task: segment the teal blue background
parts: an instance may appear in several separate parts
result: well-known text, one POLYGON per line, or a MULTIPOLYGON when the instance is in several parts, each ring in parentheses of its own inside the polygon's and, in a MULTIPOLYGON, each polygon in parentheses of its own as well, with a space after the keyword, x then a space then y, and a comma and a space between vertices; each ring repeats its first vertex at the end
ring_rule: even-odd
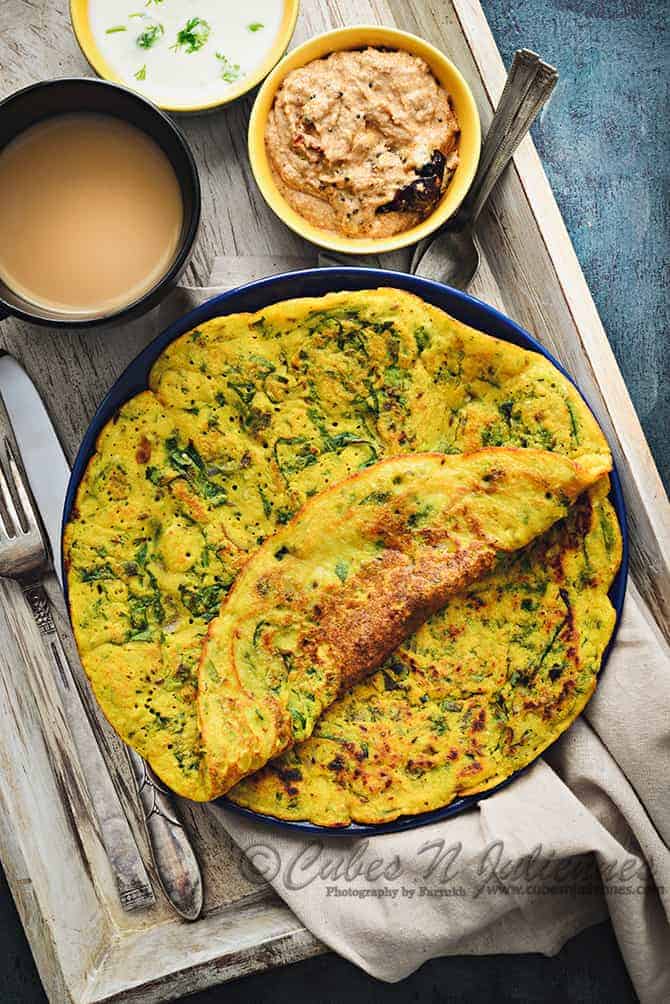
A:
MULTIPOLYGON (((483 0, 483 5, 507 66, 516 47, 529 46, 558 67, 562 76, 553 101, 534 131, 536 143, 613 347, 666 484, 670 481, 670 430, 668 278, 668 80, 670 65, 669 0, 483 0)), ((627 1004, 636 1000, 609 924, 601 924, 570 941, 556 959, 528 956, 441 959, 429 963, 403 983, 392 986, 377 983, 345 961, 329 956, 247 979, 188 998, 195 1004, 247 1004, 257 1001, 292 1004, 318 1000, 326 1004, 376 1004, 414 1001, 489 1004, 540 1002, 547 1004, 627 1004)), ((0 886, 0 1002, 23 1004, 45 1001, 30 952, 5 882, 0 886)), ((415 3, 439 4, 439 0, 410 0, 415 3)))

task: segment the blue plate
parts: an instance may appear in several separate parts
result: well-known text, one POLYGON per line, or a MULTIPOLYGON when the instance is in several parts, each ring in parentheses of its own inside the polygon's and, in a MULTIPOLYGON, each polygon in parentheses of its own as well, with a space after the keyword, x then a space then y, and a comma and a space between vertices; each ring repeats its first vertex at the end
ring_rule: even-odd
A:
MULTIPOLYGON (((100 405, 83 440, 74 464, 65 502, 63 527, 69 518, 79 484, 103 427, 129 398, 146 389, 152 365, 165 348, 178 337, 212 318, 238 312, 254 312, 277 302, 298 297, 320 296, 333 291, 370 289, 382 286, 405 290, 444 310, 462 322, 488 334, 543 355, 574 384, 569 375, 556 359, 523 329, 496 309, 466 294, 438 283, 403 273, 376 269, 344 267, 298 271, 262 279, 212 298, 177 321, 145 348, 120 376, 100 405)), ((435 822, 464 811, 510 784, 523 770, 517 772, 487 792, 458 799, 441 809, 402 818, 386 824, 372 825, 354 824, 340 828, 318 826, 308 822, 284 821, 237 806, 224 797, 218 801, 241 815, 273 825, 319 835, 373 835, 410 829, 435 822)), ((617 615, 615 630, 603 657, 603 668, 617 633, 623 606, 628 570, 628 544, 625 507, 619 478, 615 469, 611 475, 611 498, 622 530, 623 550, 621 566, 610 591, 610 598, 617 615)), ((67 582, 63 565, 63 583, 67 582)))

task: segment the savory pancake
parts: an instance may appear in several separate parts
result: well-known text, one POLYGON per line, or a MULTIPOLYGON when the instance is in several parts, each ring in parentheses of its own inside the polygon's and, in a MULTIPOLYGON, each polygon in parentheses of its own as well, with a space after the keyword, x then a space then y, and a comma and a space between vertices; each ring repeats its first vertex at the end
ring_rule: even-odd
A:
POLYGON ((385 457, 418 452, 467 453, 485 446, 535 447, 576 459, 588 455, 610 456, 603 434, 575 388, 544 357, 475 331, 412 295, 392 288, 282 302, 257 313, 216 318, 173 342, 153 365, 149 389, 125 404, 101 434, 78 491, 64 539, 71 616, 82 661, 102 708, 121 736, 147 758, 164 781, 177 792, 193 799, 211 798, 208 776, 203 769, 197 717, 197 670, 204 634, 247 556, 296 513, 305 501, 331 484, 385 457))
POLYGON ((574 461, 545 451, 491 448, 466 455, 411 454, 380 462, 320 493, 251 556, 210 626, 202 656, 199 683, 199 712, 205 768, 212 792, 223 794, 231 785, 313 731, 318 717, 340 694, 374 670, 433 613, 507 555, 528 544, 566 514, 572 502, 610 468, 600 456, 574 461))
POLYGON ((284 819, 303 820, 326 826, 388 822, 404 814, 419 813, 446 805, 456 797, 489 789, 535 758, 576 718, 593 692, 603 652, 614 628, 615 613, 606 595, 621 560, 621 537, 613 508, 607 499, 608 481, 603 479, 573 507, 565 519, 526 549, 504 557, 494 571, 455 597, 401 646, 378 672, 355 687, 323 713, 312 736, 238 784, 228 795, 237 804, 284 819))

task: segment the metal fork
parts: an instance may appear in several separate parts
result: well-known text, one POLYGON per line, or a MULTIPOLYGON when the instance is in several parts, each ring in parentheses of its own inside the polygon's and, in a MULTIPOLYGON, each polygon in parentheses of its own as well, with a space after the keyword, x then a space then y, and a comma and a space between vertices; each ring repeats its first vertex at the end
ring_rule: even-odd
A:
MULTIPOLYGON (((49 550, 30 496, 17 465, 9 440, 5 437, 0 455, 0 494, 5 510, 0 519, 0 575, 15 579, 21 584, 27 602, 42 634, 47 638, 68 720, 99 823, 101 838, 111 864, 124 909, 133 909, 153 904, 155 900, 151 884, 100 749, 89 725, 84 701, 78 689, 52 615, 50 601, 42 582, 50 567, 49 550), (18 511, 10 487, 10 482, 22 512, 18 511)), ((138 754, 126 748, 144 813, 147 834, 159 881, 168 900, 178 914, 189 921, 197 919, 203 907, 203 886, 199 865, 187 834, 175 812, 169 793, 138 754)))

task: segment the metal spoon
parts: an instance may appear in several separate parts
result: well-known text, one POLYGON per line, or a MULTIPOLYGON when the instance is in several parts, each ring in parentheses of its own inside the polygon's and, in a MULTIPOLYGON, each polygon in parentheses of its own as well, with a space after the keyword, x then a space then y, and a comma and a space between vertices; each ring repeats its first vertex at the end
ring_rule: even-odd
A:
POLYGON ((557 70, 544 62, 534 53, 526 49, 517 51, 498 106, 495 113, 484 144, 477 174, 470 190, 458 212, 437 235, 417 245, 410 268, 412 272, 427 278, 435 279, 458 289, 466 289, 478 271, 480 256, 474 229, 478 218, 494 186, 541 109, 546 103, 558 80, 557 70))

